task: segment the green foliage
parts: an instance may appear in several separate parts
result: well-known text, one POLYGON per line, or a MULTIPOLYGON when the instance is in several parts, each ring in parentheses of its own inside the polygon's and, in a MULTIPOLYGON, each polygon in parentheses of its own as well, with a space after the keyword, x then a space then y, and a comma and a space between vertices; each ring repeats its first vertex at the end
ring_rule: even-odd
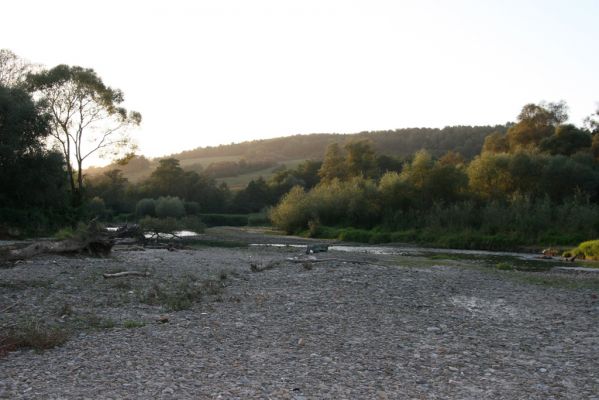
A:
POLYGON ((64 344, 68 339, 68 332, 60 327, 46 324, 37 320, 29 319, 31 320, 20 321, 13 327, 6 330, 0 334, 0 355, 6 352, 15 350, 21 348, 32 348, 36 350, 46 350, 64 344))
POLYGON ((201 214, 202 221, 208 226, 248 226, 248 215, 242 214, 201 214))
POLYGON ((253 213, 248 215, 248 223, 247 221, 248 226, 266 226, 270 225, 270 221, 268 217, 268 213, 266 212, 263 212, 259 213, 253 213))
POLYGON ((94 70, 77 66, 59 65, 49 70, 44 70, 27 76, 27 86, 29 91, 41 97, 40 103, 52 120, 50 126, 51 134, 57 142, 67 163, 67 171, 74 206, 79 206, 83 199, 83 162, 92 154, 97 153, 114 156, 128 152, 134 147, 126 133, 126 127, 140 124, 142 115, 137 112, 128 112, 121 105, 124 100, 123 92, 106 86, 94 70))
POLYGON ((569 255, 573 256, 574 255, 581 257, 588 260, 599 260, 599 240, 593 240, 587 241, 581 243, 575 248, 569 251, 569 255))
POLYGON ((504 262, 498 262, 495 267, 499 270, 513 270, 514 268, 511 264, 504 262))
POLYGON ((154 199, 145 198, 137 202, 136 209, 136 215, 140 217, 151 216, 156 216, 156 203, 154 199))
POLYGON ((179 218, 185 215, 185 208, 183 202, 177 197, 173 197, 168 196, 164 197, 160 197, 156 202, 156 206, 155 209, 157 218, 165 218, 170 217, 175 218, 179 218))
POLYGON ((127 320, 126 319, 123 323, 123 327, 127 329, 131 329, 138 328, 145 326, 145 323, 141 321, 127 320))
POLYGON ((554 132, 555 127, 567 120, 567 106, 563 103, 533 104, 528 104, 524 106, 518 118, 519 122, 510 128, 507 133, 507 138, 511 151, 524 150, 537 148, 542 141, 550 137, 554 132))
POLYGON ((149 304, 153 304, 162 305, 166 310, 178 311, 191 308, 193 304, 200 301, 204 295, 214 295, 219 294, 222 290, 223 286, 220 281, 207 281, 201 282, 191 278, 183 279, 173 283, 165 284, 156 283, 149 288, 143 290, 138 293, 141 302, 149 304))
POLYGON ((184 202, 185 213, 188 215, 199 215, 200 213, 200 208, 201 210, 199 203, 194 201, 188 201, 184 202))
POLYGON ((171 217, 161 218, 157 218, 146 216, 139 221, 140 227, 145 231, 150 233, 156 239, 165 234, 173 235, 180 231, 187 230, 198 233, 204 232, 205 226, 198 216, 188 216, 178 219, 171 217))
POLYGON ((574 125, 568 124, 559 126, 555 129, 555 133, 551 136, 542 140, 539 146, 540 149, 553 155, 559 154, 569 156, 579 151, 590 148, 592 144, 591 134, 587 132, 577 128, 574 125))
POLYGON ((67 182, 64 170, 64 160, 59 153, 46 150, 44 142, 49 132, 48 117, 25 91, 15 88, 11 89, 0 86, 0 235, 5 231, 21 231, 27 234, 38 234, 53 229, 55 225, 65 223, 66 216, 71 211, 66 204, 67 194, 67 182), (29 219, 28 215, 34 219, 29 219))
POLYGON ((180 219, 180 223, 183 229, 191 231, 197 233, 203 233, 206 227, 206 226, 200 218, 201 217, 193 215, 189 215, 180 219))
POLYGON ((323 182, 331 181, 335 179, 345 179, 347 176, 347 171, 345 167, 345 156, 340 147, 337 143, 332 143, 327 148, 322 165, 318 173, 323 182))
POLYGON ((160 236, 160 234, 172 234, 176 232, 184 229, 183 225, 176 219, 172 217, 162 218, 155 218, 148 216, 146 216, 139 221, 139 225, 144 231, 149 232, 156 238, 160 236))
POLYGON ((87 202, 86 207, 88 215, 92 218, 98 218, 102 220, 106 219, 107 215, 107 211, 105 203, 102 198, 96 196, 87 202))

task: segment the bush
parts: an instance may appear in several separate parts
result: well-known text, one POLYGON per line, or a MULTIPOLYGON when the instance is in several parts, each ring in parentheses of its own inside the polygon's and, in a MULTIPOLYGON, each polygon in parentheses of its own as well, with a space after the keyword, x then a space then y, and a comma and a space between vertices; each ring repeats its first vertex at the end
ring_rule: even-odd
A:
POLYGON ((195 232, 196 233, 203 233, 206 227, 206 226, 201 220, 198 216, 186 216, 180 220, 180 225, 183 229, 195 232))
POLYGON ((247 218, 247 225, 250 226, 268 226, 270 225, 270 221, 267 214, 268 213, 262 213, 250 214, 247 218))
POLYGON ((208 226, 244 226, 248 225, 248 216, 241 214, 201 214, 202 221, 208 226))
POLYGON ((147 216, 153 217, 156 216, 156 203, 154 199, 146 198, 139 201, 136 206, 136 213, 139 218, 147 216))
POLYGON ((183 229, 184 229, 182 225, 179 221, 172 217, 166 218, 155 218, 147 216, 142 219, 139 222, 140 227, 145 231, 151 233, 153 236, 158 237, 162 234, 172 234, 183 229))
POLYGON ((104 200, 101 198, 96 196, 87 202, 86 208, 88 215, 92 218, 98 218, 104 220, 108 215, 104 200))
POLYGON ((599 240, 593 240, 587 241, 582 243, 577 247, 573 249, 568 252, 570 256, 581 256, 588 260, 599 260, 599 240))
POLYGON ((190 201, 192 202, 184 202, 184 208, 187 215, 199 215, 200 211, 200 204, 196 202, 190 201))
POLYGON ((177 197, 166 196, 168 197, 161 197, 157 200, 155 208, 156 216, 160 218, 165 218, 170 217, 175 218, 179 218, 185 215, 185 208, 183 202, 177 197))
POLYGON ((373 235, 371 231, 360 229, 351 228, 347 228, 340 231, 339 238, 340 240, 345 241, 364 243, 369 243, 373 235))

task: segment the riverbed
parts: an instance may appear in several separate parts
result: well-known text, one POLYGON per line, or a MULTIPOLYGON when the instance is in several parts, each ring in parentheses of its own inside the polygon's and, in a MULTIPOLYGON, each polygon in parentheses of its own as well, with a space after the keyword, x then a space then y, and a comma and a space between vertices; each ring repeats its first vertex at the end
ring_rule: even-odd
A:
MULTIPOLYGON (((262 230, 237 231, 219 227, 204 234, 205 244, 178 250, 121 248, 107 258, 41 256, 0 271, 0 325, 4 333, 23 323, 63 327, 70 335, 62 345, 43 351, 21 348, 0 357, 0 398, 109 398, 336 399, 457 398, 598 399, 599 383, 598 366, 599 282, 595 274, 500 269, 494 254, 467 254, 428 249, 355 246, 331 242, 329 252, 306 255, 305 247, 311 240, 268 234, 262 230), (107 279, 102 275, 122 271, 141 271, 149 275, 107 279), (177 293, 193 293, 190 304, 182 302, 177 293)), ((521 255, 505 254, 502 260, 517 260, 521 255)))

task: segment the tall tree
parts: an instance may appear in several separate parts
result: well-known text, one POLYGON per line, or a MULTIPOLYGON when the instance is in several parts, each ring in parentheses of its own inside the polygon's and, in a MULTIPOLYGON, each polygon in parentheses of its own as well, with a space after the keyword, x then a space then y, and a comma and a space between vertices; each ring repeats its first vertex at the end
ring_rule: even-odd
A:
POLYGON ((511 151, 516 151, 520 149, 528 150, 537 148, 541 141, 551 136, 554 132, 556 127, 568 120, 567 107, 564 101, 556 103, 526 104, 518 117, 518 123, 511 127, 507 133, 507 137, 511 151))
POLYGON ((63 169, 64 161, 60 154, 46 150, 44 146, 44 140, 48 133, 48 119, 34 102, 29 94, 18 88, 8 88, 0 86, 0 207, 12 207, 21 209, 31 207, 43 208, 47 211, 51 208, 61 207, 64 200, 66 182, 63 169))
POLYGON ((81 204, 83 184, 83 162, 94 153, 104 156, 109 155, 115 157, 124 152, 130 151, 133 145, 128 134, 128 128, 141 122, 141 113, 128 111, 119 105, 125 100, 122 91, 108 87, 93 70, 75 66, 60 65, 51 69, 34 74, 29 74, 27 81, 29 90, 41 97, 40 102, 51 116, 51 134, 61 149, 67 162, 67 171, 69 178, 73 202, 76 206, 81 204))
POLYGON ((322 181, 330 181, 336 178, 339 179, 344 179, 347 175, 347 171, 345 161, 345 157, 341 149, 337 143, 332 143, 327 148, 323 162, 318 173, 322 181))
POLYGON ((7 49, 0 49, 0 85, 10 88, 20 86, 25 81, 27 74, 33 70, 34 66, 19 57, 14 53, 7 49))
POLYGON ((352 141, 346 144, 345 148, 347 152, 347 160, 346 158, 347 168, 350 176, 362 176, 366 178, 374 177, 377 173, 376 155, 371 141, 367 140, 361 140, 357 141, 352 141))

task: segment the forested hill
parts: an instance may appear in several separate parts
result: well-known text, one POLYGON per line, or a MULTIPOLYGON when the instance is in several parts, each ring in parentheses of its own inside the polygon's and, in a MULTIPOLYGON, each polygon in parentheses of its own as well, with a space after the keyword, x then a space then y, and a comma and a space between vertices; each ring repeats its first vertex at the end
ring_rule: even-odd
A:
MULTIPOLYGON (((202 147, 164 157, 178 159, 184 169, 199 172, 204 172, 218 179, 222 179, 235 187, 243 186, 253 178, 259 176, 268 176, 273 168, 282 165, 293 166, 303 160, 322 160, 327 146, 332 143, 337 143, 342 146, 348 142, 366 139, 372 142, 377 153, 397 157, 407 157, 421 149, 426 149, 434 156, 439 156, 450 150, 460 153, 464 158, 469 159, 480 153, 485 137, 494 132, 505 133, 507 127, 503 125, 496 126, 457 126, 440 128, 411 128, 383 131, 362 132, 354 134, 309 134, 250 141, 240 143, 210 147, 202 147)), ((128 179, 134 182, 149 176, 158 163, 158 159, 147 159, 142 156, 133 159, 126 165, 112 165, 102 168, 88 168, 85 174, 91 177, 113 169, 120 169, 128 179)))
POLYGON ((434 155, 440 155, 450 150, 461 153, 465 158, 471 158, 480 153, 484 139, 489 134, 496 131, 505 132, 507 126, 460 126, 446 127, 442 129, 434 128, 410 128, 393 130, 364 132, 353 134, 320 134, 298 135, 271 139, 257 140, 213 147, 203 147, 171 155, 180 160, 211 157, 236 156, 251 159, 275 158, 282 161, 297 159, 322 159, 327 145, 335 142, 341 145, 349 141, 367 139, 372 140, 377 153, 392 156, 408 156, 421 149, 426 149, 434 155))

